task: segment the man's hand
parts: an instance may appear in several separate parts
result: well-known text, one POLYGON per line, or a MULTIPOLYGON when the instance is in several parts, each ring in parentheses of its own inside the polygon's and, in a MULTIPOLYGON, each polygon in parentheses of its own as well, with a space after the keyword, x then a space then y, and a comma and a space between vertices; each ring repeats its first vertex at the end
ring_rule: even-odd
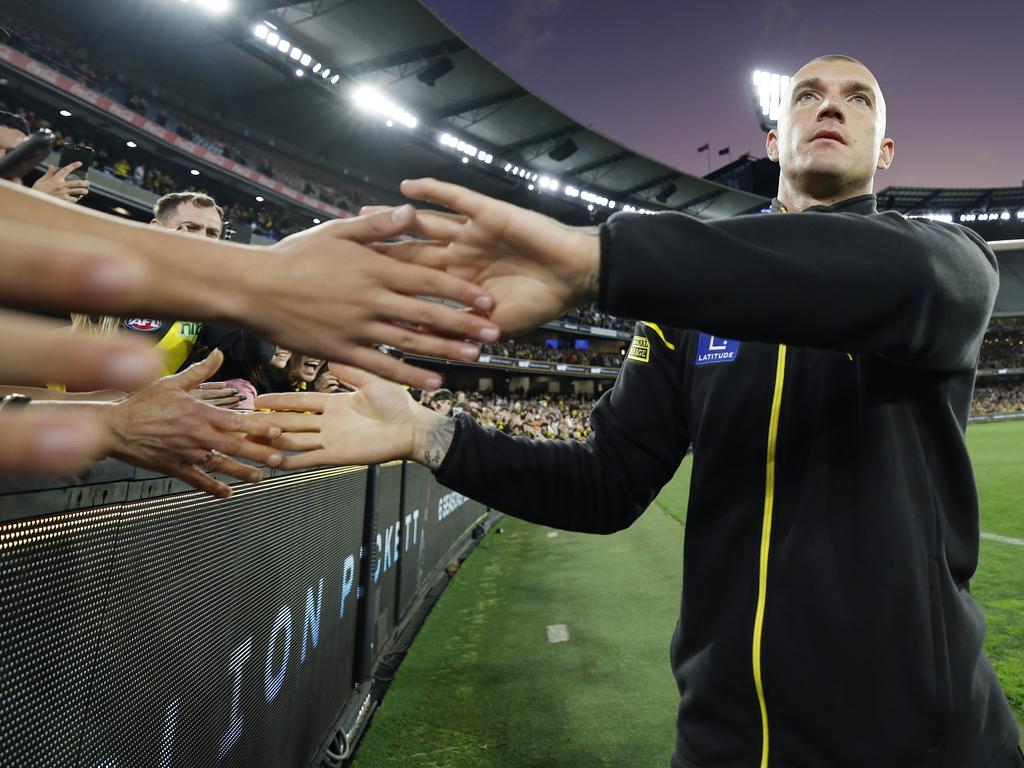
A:
POLYGON ((410 353, 464 360, 477 360, 480 346, 459 340, 472 339, 488 342, 498 339, 499 328, 486 318, 442 304, 416 299, 417 294, 452 299, 484 313, 493 307, 493 297, 473 283, 448 273, 386 258, 364 245, 397 236, 414 224, 417 215, 410 205, 368 216, 333 221, 289 237, 269 249, 255 251, 240 289, 242 305, 236 311, 237 319, 282 346, 341 361, 412 386, 431 389, 441 386, 439 374, 414 367, 373 349, 373 345, 386 344, 410 353))
POLYGON ((82 161, 76 161, 60 169, 52 165, 48 166, 47 171, 32 185, 32 189, 72 203, 77 202, 89 193, 90 182, 87 180, 74 178, 68 179, 68 175, 82 166, 82 161))
POLYGON ((271 443, 276 449, 303 452, 283 458, 281 466, 287 468, 302 468, 320 465, 357 465, 378 463, 399 459, 412 459, 423 462, 428 449, 433 457, 443 459, 439 446, 425 438, 438 421, 447 422, 454 430, 454 423, 415 402, 402 387, 357 369, 332 363, 331 370, 342 381, 357 391, 350 393, 292 393, 261 395, 256 400, 256 408, 268 408, 278 412, 258 415, 281 427, 283 434, 271 443))
POLYGON ((215 350, 206 359, 175 375, 163 378, 120 402, 96 409, 105 419, 111 442, 110 455, 132 464, 176 477, 212 495, 223 498, 230 496, 230 486, 209 476, 206 472, 218 472, 249 482, 256 482, 264 476, 260 470, 228 457, 235 456, 273 466, 280 464, 281 456, 278 450, 258 442, 275 438, 282 432, 271 420, 261 419, 211 406, 190 396, 190 392, 215 373, 224 358, 220 350, 215 350), (246 440, 247 435, 257 440, 246 440))
MULTIPOLYGON (((431 242, 409 241, 378 246, 380 252, 412 264, 446 270, 451 274, 479 285, 495 297, 495 307, 490 316, 506 335, 522 332, 560 316, 570 309, 593 301, 597 294, 600 259, 600 246, 596 231, 570 227, 537 213, 496 200, 459 186, 428 179, 403 181, 402 191, 408 197, 444 206, 456 212, 452 214, 418 210, 416 225, 409 231, 431 242)), ((365 212, 382 213, 383 209, 366 207, 365 212)))

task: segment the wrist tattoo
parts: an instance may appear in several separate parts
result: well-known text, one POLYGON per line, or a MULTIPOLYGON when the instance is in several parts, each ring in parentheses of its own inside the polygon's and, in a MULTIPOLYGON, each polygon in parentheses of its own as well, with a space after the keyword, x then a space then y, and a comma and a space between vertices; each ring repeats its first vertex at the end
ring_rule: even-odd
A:
POLYGON ((436 420, 427 432, 425 439, 425 448, 423 454, 423 463, 432 470, 437 470, 442 463, 449 449, 454 436, 455 428, 455 422, 453 418, 443 417, 436 420))

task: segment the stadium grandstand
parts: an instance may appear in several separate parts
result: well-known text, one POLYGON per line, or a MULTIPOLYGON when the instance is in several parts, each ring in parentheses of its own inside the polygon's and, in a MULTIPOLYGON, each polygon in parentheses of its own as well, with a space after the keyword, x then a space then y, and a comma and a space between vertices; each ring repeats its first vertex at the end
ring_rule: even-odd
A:
MULTIPOLYGON (((239 453, 266 476, 255 485, 207 460, 224 454, 205 447, 191 463, 230 487, 231 498, 211 498, 158 461, 116 452, 75 471, 0 474, 0 640, 8 651, 0 667, 0 765, 91 768, 207 766, 354 768, 544 765, 664 765, 671 754, 678 694, 661 661, 673 626, 662 621, 676 612, 692 453, 636 526, 612 540, 525 523, 442 484, 422 462, 389 459, 376 464, 293 469, 239 453), (649 574, 665 569, 666 584, 651 585, 649 574)), ((601 226, 616 213, 681 213, 706 223, 767 211, 779 185, 778 164, 746 154, 702 177, 669 167, 588 127, 515 81, 419 0, 233 0, 10 0, 0 16, 0 111, 23 118, 31 133, 52 133, 51 150, 20 178, 28 188, 49 177, 72 149, 91 148, 80 207, 125 222, 166 224, 165 206, 216 211, 219 239, 272 254, 337 222, 359 222, 363 206, 402 206, 402 180, 432 176, 576 227, 601 226)), ((1001 543, 1013 551, 986 558, 972 589, 991 621, 988 650, 1018 719, 1024 716, 1024 642, 1005 601, 1021 582, 1020 467, 1024 452, 1024 189, 888 188, 877 193, 878 210, 963 225, 991 243, 1001 282, 977 363, 968 437, 983 501, 983 548, 1001 543)), ((615 316, 589 302, 523 333, 483 343, 471 360, 374 339, 374 351, 444 378, 442 389, 406 386, 420 407, 532 441, 588 441, 596 428, 590 411, 616 384, 627 360, 644 356, 641 318, 615 316)), ((261 396, 349 393, 353 388, 318 343, 285 345, 257 319, 243 331, 213 310, 205 322, 63 312, 31 302, 11 302, 101 339, 152 337, 177 377, 221 349, 226 362, 212 381, 185 388, 191 398, 247 419, 261 396)), ((132 400, 131 389, 97 386, 82 394, 61 379, 42 378, 31 398, 132 400)), ((25 380, 10 381, 0 418, 20 414, 25 380)), ((423 294, 415 301, 438 312, 470 302, 423 294)), ((333 330, 307 319, 304 334, 318 340, 333 330)), ((270 451, 271 433, 250 441, 270 451)), ((210 275, 222 269, 211 250, 210 275)))

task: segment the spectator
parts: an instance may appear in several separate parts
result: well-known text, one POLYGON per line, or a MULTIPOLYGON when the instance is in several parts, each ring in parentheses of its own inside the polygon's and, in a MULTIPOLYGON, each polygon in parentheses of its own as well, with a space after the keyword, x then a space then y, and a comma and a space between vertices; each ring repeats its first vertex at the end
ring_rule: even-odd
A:
MULTIPOLYGON (((77 202, 89 192, 90 182, 84 179, 68 178, 69 174, 81 167, 81 162, 76 162, 59 169, 54 166, 48 166, 47 170, 33 185, 33 190, 71 202, 77 202)), ((29 123, 21 116, 6 112, 0 112, 0 158, 27 138, 30 131, 29 123)), ((22 183, 19 178, 16 183, 22 183)))

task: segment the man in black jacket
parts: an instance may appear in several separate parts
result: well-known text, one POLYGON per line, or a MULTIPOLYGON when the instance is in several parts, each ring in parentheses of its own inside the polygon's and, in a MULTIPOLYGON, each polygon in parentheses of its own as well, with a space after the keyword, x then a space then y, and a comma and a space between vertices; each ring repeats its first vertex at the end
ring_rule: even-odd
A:
POLYGON ((411 458, 432 467, 443 484, 517 517, 570 530, 609 533, 632 524, 671 477, 691 445, 694 456, 685 540, 683 597, 670 657, 681 694, 674 768, 910 768, 1006 768, 1023 765, 1009 705, 982 648, 984 620, 968 589, 980 553, 978 500, 964 436, 980 347, 999 283, 994 255, 983 240, 963 227, 875 212, 874 170, 889 167, 895 147, 885 135, 885 103, 874 76, 856 60, 832 55, 803 66, 766 148, 782 169, 775 214, 706 222, 675 214, 614 216, 596 233, 577 230, 462 189, 430 180, 406 183, 406 194, 446 205, 461 214, 419 213, 418 233, 437 242, 406 243, 387 249, 397 258, 458 271, 495 295, 494 321, 512 333, 597 298, 600 308, 620 316, 644 316, 616 384, 592 411, 594 434, 586 443, 513 439, 463 416, 446 420, 412 403, 396 386, 349 368, 337 372, 361 390, 347 396, 270 396, 259 406, 316 413, 273 414, 286 433, 278 447, 310 452, 285 459, 288 466, 411 458))

